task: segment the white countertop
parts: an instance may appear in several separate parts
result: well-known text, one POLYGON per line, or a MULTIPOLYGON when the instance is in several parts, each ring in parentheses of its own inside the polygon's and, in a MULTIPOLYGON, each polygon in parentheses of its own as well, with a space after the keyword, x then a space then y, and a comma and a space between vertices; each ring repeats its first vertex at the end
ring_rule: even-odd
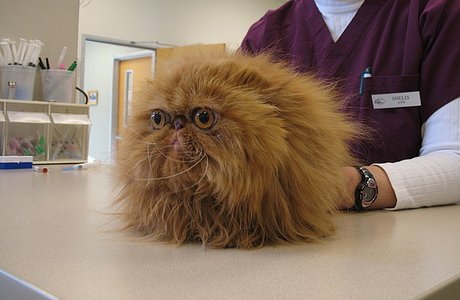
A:
POLYGON ((259 250, 217 250, 191 244, 183 246, 162 245, 143 242, 124 234, 109 232, 115 219, 106 213, 116 191, 107 168, 63 172, 58 167, 51 167, 49 174, 36 173, 30 170, 0 170, 0 269, 26 281, 61 299, 414 299, 460 274, 460 205, 400 211, 382 211, 343 214, 337 218, 337 235, 321 243, 266 248, 259 250))

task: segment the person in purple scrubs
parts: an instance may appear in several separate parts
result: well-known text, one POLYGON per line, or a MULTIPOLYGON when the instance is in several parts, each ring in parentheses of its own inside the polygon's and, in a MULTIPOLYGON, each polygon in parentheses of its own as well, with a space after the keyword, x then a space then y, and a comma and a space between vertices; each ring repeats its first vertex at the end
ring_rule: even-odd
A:
POLYGON ((311 72, 327 82, 337 82, 339 90, 347 99, 344 109, 361 122, 372 129, 372 140, 354 147, 354 153, 365 165, 360 168, 346 166, 345 171, 350 183, 349 198, 341 200, 340 208, 354 208, 360 210, 386 208, 400 209, 449 204, 460 201, 460 0, 290 0, 276 10, 268 11, 262 18, 251 26, 241 45, 241 50, 253 54, 269 50, 280 59, 287 59, 299 72, 311 72))

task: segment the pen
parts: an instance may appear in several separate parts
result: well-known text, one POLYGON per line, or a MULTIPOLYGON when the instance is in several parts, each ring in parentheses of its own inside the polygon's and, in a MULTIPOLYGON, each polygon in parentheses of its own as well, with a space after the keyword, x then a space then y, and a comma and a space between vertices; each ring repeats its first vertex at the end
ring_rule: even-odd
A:
POLYGON ((364 91, 364 79, 367 78, 371 78, 372 76, 371 67, 367 67, 361 75, 360 80, 359 95, 363 95, 364 91))
POLYGON ((50 66, 48 57, 45 58, 46 64, 46 68, 49 69, 50 69, 50 66))

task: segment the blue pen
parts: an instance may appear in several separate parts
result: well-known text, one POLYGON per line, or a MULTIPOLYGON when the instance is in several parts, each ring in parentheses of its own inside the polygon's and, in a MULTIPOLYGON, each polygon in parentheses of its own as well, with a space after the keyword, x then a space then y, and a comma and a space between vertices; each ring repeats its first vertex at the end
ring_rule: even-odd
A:
POLYGON ((365 78, 371 78, 372 76, 372 74, 371 67, 367 67, 361 75, 360 80, 359 95, 363 95, 364 91, 364 82, 365 78))

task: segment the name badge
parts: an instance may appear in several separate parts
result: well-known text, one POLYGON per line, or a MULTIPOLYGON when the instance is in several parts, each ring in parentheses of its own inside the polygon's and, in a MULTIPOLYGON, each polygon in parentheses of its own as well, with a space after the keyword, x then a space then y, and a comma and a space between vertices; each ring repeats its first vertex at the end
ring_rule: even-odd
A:
POLYGON ((421 102, 420 93, 417 91, 413 92, 394 93, 384 94, 376 94, 371 96, 372 100, 373 108, 376 109, 399 108, 406 107, 412 107, 421 106, 421 102))

